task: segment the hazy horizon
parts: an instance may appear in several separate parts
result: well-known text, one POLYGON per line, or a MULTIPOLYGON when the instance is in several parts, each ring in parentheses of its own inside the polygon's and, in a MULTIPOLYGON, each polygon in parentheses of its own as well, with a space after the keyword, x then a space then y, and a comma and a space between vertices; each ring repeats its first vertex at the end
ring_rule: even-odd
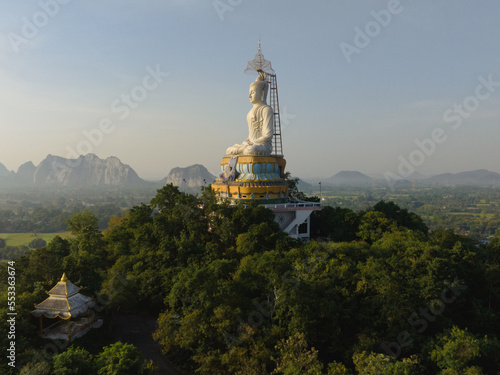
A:
MULTIPOLYGON (((340 172, 359 172, 365 175, 372 177, 377 177, 384 178, 383 174, 377 173, 373 173, 369 171, 357 170, 338 170, 325 175, 306 177, 292 173, 292 176, 307 180, 315 180, 323 178, 327 179, 335 175, 340 172)), ((138 175, 138 176, 144 180, 153 182, 155 181, 159 181, 165 178, 172 169, 177 168, 184 168, 192 166, 193 164, 189 165, 183 165, 175 166, 169 169, 165 175, 149 177, 141 175, 140 171, 139 171, 132 165, 128 164, 138 175)), ((436 173, 425 175, 427 174, 421 174, 417 171, 415 172, 425 178, 432 177, 436 175, 448 173, 453 173, 470 172, 474 170, 461 170, 453 171, 447 170, 436 173)), ((209 172, 216 176, 219 174, 218 170, 210 170, 207 166, 200 162, 194 164, 202 164, 209 172)), ((14 169, 9 169, 5 164, 0 161, 0 164, 5 166, 9 171, 17 172, 19 168, 23 163, 14 169)), ((119 156, 113 155, 108 156, 111 157, 116 157, 122 161, 119 156)), ((38 166, 42 161, 41 159, 39 164, 32 161, 35 166, 38 166)), ((488 170, 491 172, 499 173, 498 171, 494 170, 488 170)), ((53 156, 65 157, 61 155, 53 155, 53 156)), ((103 160, 106 159, 96 155, 98 157, 103 160)), ((486 169, 484 168, 477 168, 476 170, 486 169)), ((30 162, 29 160, 24 163, 30 162)), ((287 169, 287 171, 293 172, 291 171, 287 169)))
POLYGON ((500 4, 445 0, 441 2, 390 1, 317 3, 295 1, 212 1, 178 0, 144 3, 112 0, 105 3, 85 3, 57 0, 46 0, 7 4, 0 17, 0 59, 1 99, 0 124, 3 144, 0 153, 0 162, 12 171, 29 160, 37 165, 49 154, 70 157, 91 152, 104 159, 113 155, 132 167, 143 180, 159 180, 173 168, 201 164, 215 174, 226 148, 247 138, 248 87, 255 77, 244 73, 247 61, 254 58, 260 36, 264 57, 271 61, 278 79, 284 151, 288 171, 301 178, 328 177, 344 169, 370 174, 398 173, 402 162, 424 175, 485 169, 499 173, 500 50, 495 48, 500 29, 497 19, 500 4))

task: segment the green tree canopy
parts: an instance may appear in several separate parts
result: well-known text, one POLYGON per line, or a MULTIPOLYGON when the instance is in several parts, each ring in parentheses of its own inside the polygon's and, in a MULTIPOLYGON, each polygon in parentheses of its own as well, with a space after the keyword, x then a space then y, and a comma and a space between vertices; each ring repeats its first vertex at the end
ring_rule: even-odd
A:
POLYGON ((103 349, 96 357, 96 364, 98 368, 97 374, 102 375, 136 375, 140 373, 141 365, 141 354, 135 346, 119 341, 115 343, 105 347, 103 349))
POLYGON ((414 213, 408 211, 408 209, 403 209, 397 205, 392 201, 386 202, 382 200, 377 203, 373 208, 374 211, 380 212, 384 214, 387 218, 396 222, 398 226, 407 228, 411 230, 417 230, 425 234, 427 234, 429 230, 427 226, 419 216, 414 213))
POLYGON ((89 211, 85 211, 81 213, 75 213, 71 218, 67 220, 69 230, 76 236, 86 233, 99 232, 98 221, 98 217, 89 211))
POLYGON ((86 375, 94 373, 96 372, 92 357, 86 349, 71 346, 63 352, 53 357, 53 375, 86 375))
POLYGON ((41 248, 46 246, 47 244, 45 240, 41 238, 35 238, 28 244, 28 248, 29 247, 33 249, 41 248))

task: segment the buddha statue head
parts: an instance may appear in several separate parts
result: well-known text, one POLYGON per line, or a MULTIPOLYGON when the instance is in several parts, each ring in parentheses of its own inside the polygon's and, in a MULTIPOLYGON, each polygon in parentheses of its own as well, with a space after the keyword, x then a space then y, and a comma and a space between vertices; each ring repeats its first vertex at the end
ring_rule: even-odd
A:
POLYGON ((250 92, 249 97, 251 102, 255 104, 260 103, 266 103, 267 99, 268 87, 268 82, 267 84, 265 73, 260 73, 256 79, 250 86, 250 92))

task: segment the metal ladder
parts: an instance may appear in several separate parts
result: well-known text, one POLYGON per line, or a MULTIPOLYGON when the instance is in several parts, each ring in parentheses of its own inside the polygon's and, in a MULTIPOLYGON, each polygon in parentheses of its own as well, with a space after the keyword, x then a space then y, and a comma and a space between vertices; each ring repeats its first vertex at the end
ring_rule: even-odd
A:
POLYGON ((280 115, 278 94, 276 74, 267 74, 269 86, 270 86, 270 105, 273 109, 274 113, 274 117, 273 128, 274 126, 273 135, 273 147, 272 156, 283 156, 281 129, 280 115))

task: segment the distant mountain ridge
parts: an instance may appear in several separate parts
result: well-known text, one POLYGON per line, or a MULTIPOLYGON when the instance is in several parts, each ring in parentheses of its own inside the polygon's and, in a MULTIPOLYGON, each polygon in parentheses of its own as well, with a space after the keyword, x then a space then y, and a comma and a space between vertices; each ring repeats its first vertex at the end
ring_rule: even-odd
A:
POLYGON ((3 177, 10 176, 14 173, 10 171, 1 163, 0 164, 0 177, 3 177))
POLYGON ((122 163, 118 158, 113 156, 102 160, 95 154, 80 155, 77 159, 70 159, 49 154, 37 167, 30 161, 23 164, 19 167, 17 172, 10 171, 0 162, 0 186, 7 187, 41 187, 45 186, 72 187, 121 186, 156 185, 161 186, 171 183, 186 191, 194 192, 201 186, 208 186, 217 178, 209 172, 203 165, 197 164, 183 168, 178 167, 171 170, 167 177, 160 181, 150 182, 141 179, 135 171, 128 165, 122 163))
POLYGON ((360 172, 354 171, 342 171, 329 178, 322 179, 316 178, 306 180, 310 183, 316 184, 321 181, 324 186, 332 186, 339 185, 365 187, 371 186, 375 181, 375 185, 379 187, 386 186, 391 182, 393 183, 393 187, 407 188, 413 186, 500 186, 500 174, 483 169, 468 171, 456 173, 445 173, 427 177, 415 172, 412 176, 389 182, 382 176, 376 176, 370 177, 360 172))
POLYGON ((496 186, 500 185, 500 174, 483 169, 476 170, 457 173, 454 174, 450 173, 446 173, 433 176, 424 180, 424 182, 433 185, 450 185, 455 186, 455 185, 478 186, 496 186))
POLYGON ((84 156, 80 156, 76 159, 69 159, 49 154, 37 167, 30 161, 20 166, 17 173, 11 172, 7 174, 0 172, 0 184, 6 186, 79 186, 83 187, 94 186, 112 186, 146 184, 129 165, 123 164, 117 157, 109 157, 105 159, 101 159, 94 154, 88 154, 84 156))
MULTIPOLYGON (((23 164, 19 167, 17 172, 10 171, 0 162, 0 186, 5 187, 48 186, 79 186, 83 187, 100 186, 130 186, 146 184, 163 185, 171 183, 182 188, 186 191, 193 191, 202 186, 208 186, 217 178, 201 164, 195 164, 184 168, 179 167, 173 168, 163 180, 155 182, 148 182, 140 178, 136 172, 128 165, 122 163, 118 158, 113 156, 102 160, 94 154, 89 154, 73 159, 69 159, 49 154, 37 167, 30 161, 23 164)), ((446 173, 425 177, 417 173, 409 177, 396 181, 394 187, 407 188, 413 186, 500 186, 500 174, 483 169, 456 173, 446 173)), ((331 177, 323 179, 317 178, 298 181, 300 191, 310 192, 320 181, 323 186, 344 186, 369 187, 373 185, 380 187, 389 184, 382 176, 371 177, 360 172, 343 170, 331 177)))

